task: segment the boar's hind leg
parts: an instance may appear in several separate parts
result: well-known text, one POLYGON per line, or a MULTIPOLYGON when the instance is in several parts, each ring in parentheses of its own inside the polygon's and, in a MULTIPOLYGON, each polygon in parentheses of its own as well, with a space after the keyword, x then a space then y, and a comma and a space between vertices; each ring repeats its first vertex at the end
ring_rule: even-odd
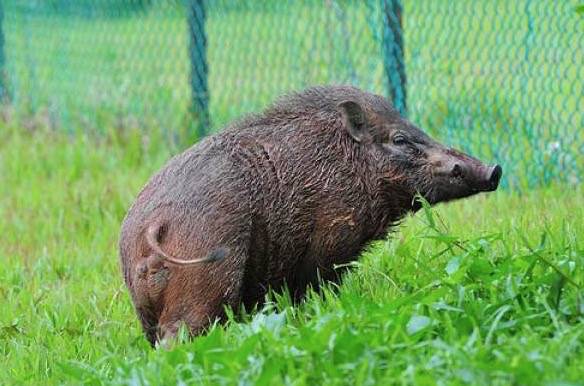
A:
POLYGON ((156 255, 151 256, 139 263, 136 269, 132 283, 133 290, 131 292, 137 313, 140 319, 143 329, 148 340, 151 344, 155 343, 157 332, 157 326, 158 316, 161 310, 160 301, 169 281, 169 270, 156 255))
POLYGON ((247 252, 240 249, 230 247, 228 256, 217 262, 208 264, 173 268, 174 279, 169 282, 165 296, 167 301, 158 321, 158 340, 163 342, 173 338, 182 324, 187 327, 191 336, 202 334, 215 320, 225 320, 225 306, 237 310, 240 305, 243 276, 247 252))

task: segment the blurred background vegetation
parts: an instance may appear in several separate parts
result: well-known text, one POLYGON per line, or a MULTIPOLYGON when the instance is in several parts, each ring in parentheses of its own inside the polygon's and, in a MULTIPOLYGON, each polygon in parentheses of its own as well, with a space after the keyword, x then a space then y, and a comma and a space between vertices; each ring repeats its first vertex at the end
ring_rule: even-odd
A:
POLYGON ((380 0, 355 1, 311 0, 289 1, 182 0, 4 0, 2 29, 4 40, 1 68, 5 120, 15 120, 30 130, 42 126, 74 133, 126 135, 126 131, 137 131, 147 137, 160 130, 170 146, 181 147, 200 136, 192 109, 205 110, 204 132, 220 130, 226 123, 246 113, 259 110, 282 93, 321 83, 350 83, 391 97, 392 90, 403 88, 403 93, 392 99, 399 107, 407 102, 407 116, 439 139, 486 159, 504 164, 504 186, 527 188, 559 181, 577 184, 584 169, 584 112, 582 21, 575 1, 529 0, 484 2, 465 0, 447 2, 380 0), (393 30, 391 23, 399 20, 396 10, 401 13, 401 31, 393 30), (395 70, 404 67, 405 79, 395 70), (402 41, 404 50, 394 50, 402 41))

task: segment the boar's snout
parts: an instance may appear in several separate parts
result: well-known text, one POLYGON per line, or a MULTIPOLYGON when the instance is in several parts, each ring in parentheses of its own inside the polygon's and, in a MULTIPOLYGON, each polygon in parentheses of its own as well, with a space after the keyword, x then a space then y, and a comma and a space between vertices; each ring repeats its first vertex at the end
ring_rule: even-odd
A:
POLYGON ((432 203, 442 202, 470 196, 482 192, 494 191, 498 188, 502 175, 502 167, 498 165, 487 166, 475 158, 453 149, 445 149, 439 147, 432 152, 430 158, 433 171, 431 187, 426 197, 432 203))
POLYGON ((502 168, 500 165, 488 166, 481 164, 470 163, 468 166, 468 176, 463 176, 462 178, 467 180, 468 187, 471 189, 472 193, 479 192, 484 192, 495 191, 498 187, 502 174, 502 168))
POLYGON ((501 165, 487 166, 481 164, 469 163, 466 164, 455 162, 452 166, 449 173, 450 178, 466 180, 470 189, 474 191, 495 191, 498 187, 502 174, 502 169, 501 165))
POLYGON ((497 189, 502 175, 502 167, 499 165, 495 165, 487 168, 487 172, 485 178, 485 191, 493 191, 497 189))

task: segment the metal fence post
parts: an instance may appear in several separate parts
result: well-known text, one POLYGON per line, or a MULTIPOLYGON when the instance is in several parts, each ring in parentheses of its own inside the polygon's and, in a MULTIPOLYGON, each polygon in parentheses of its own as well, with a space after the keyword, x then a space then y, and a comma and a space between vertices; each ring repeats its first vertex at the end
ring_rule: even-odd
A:
POLYGON ((0 102, 3 102, 9 99, 9 95, 7 85, 7 77, 5 65, 5 48, 4 25, 4 12, 3 8, 2 1, 0 1, 0 102))
POLYGON ((189 55, 191 67, 190 72, 190 85, 192 96, 190 109, 192 119, 191 126, 194 135, 198 138, 202 138, 208 131, 210 124, 209 113, 208 108, 209 104, 208 81, 208 69, 206 53, 207 47, 207 40, 205 30, 205 18, 206 20, 204 0, 188 0, 187 5, 188 32, 189 34, 189 55))
POLYGON ((404 48, 402 22, 402 14, 403 8, 400 0, 381 0, 383 13, 383 32, 382 36, 384 68, 388 84, 388 93, 395 108, 405 117, 407 113, 406 98, 406 77, 404 55, 404 48))

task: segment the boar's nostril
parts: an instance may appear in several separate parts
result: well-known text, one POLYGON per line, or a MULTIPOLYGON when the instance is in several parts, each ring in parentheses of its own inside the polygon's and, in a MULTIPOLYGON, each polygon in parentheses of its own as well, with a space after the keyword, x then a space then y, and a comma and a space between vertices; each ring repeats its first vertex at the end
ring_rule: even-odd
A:
POLYGON ((455 163, 451 171, 451 177, 458 178, 458 177, 462 177, 462 173, 463 174, 461 166, 457 163, 455 163))
POLYGON ((499 165, 495 165, 489 169, 489 175, 488 179, 489 187, 490 189, 494 190, 497 188, 501 178, 502 174, 502 167, 499 165))

